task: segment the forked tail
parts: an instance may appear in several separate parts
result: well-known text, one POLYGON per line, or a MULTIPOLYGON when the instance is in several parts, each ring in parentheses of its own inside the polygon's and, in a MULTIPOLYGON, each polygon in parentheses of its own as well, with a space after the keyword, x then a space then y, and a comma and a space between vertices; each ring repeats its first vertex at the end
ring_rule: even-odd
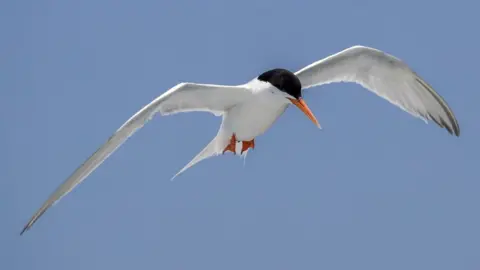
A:
POLYGON ((176 174, 170 179, 172 180, 185 171, 193 166, 197 163, 205 159, 222 154, 223 150, 228 145, 229 139, 228 141, 228 136, 224 136, 220 131, 215 138, 198 154, 186 165, 176 174))

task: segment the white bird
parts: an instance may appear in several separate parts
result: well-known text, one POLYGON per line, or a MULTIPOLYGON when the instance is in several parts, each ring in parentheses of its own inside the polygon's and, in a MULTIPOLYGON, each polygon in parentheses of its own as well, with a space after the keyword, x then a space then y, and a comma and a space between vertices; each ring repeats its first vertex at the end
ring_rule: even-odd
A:
POLYGON ((316 86, 336 82, 350 82, 357 83, 414 116, 424 120, 431 120, 452 134, 459 136, 460 132, 458 123, 452 111, 440 95, 401 60, 380 50, 363 46, 353 46, 313 63, 294 73, 284 69, 275 69, 267 71, 245 84, 234 86, 192 83, 181 83, 168 90, 143 108, 126 121, 105 143, 66 179, 33 216, 23 229, 21 234, 28 230, 50 207, 80 183, 136 131, 142 127, 156 114, 167 115, 184 112, 207 111, 223 118, 218 132, 214 139, 180 171, 174 177, 178 175, 202 160, 229 151, 241 155, 255 146, 254 139, 263 134, 283 113, 289 105, 293 104, 303 111, 310 120, 320 128, 319 123, 302 98, 302 90, 316 86))

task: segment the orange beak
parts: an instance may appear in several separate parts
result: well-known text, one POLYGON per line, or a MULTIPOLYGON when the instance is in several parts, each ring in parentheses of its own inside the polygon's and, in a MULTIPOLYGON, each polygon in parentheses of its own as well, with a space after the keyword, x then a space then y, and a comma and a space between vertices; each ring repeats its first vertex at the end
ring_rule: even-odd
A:
POLYGON ((319 129, 320 127, 320 125, 316 118, 307 105, 304 100, 300 97, 299 99, 295 99, 289 98, 288 99, 302 111, 319 129))

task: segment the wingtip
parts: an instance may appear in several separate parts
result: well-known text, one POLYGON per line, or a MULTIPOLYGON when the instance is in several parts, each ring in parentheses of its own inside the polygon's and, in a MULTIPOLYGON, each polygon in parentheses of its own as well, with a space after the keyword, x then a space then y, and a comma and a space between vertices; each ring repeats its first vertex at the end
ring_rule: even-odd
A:
POLYGON ((460 131, 458 127, 454 127, 452 130, 452 128, 448 128, 446 127, 447 130, 449 134, 456 137, 460 137, 460 131))
POLYGON ((451 135, 458 137, 460 136, 460 128, 457 120, 453 114, 454 113, 450 110, 447 110, 447 115, 450 121, 450 125, 446 124, 448 123, 443 123, 445 127, 451 135))
POLYGON ((32 218, 24 227, 20 233, 20 236, 24 234, 25 232, 29 231, 35 222, 36 222, 37 218, 32 218))
POLYGON ((20 237, 21 236, 27 231, 30 229, 30 224, 27 224, 27 226, 26 224, 20 233, 20 237))
POLYGON ((48 207, 42 207, 29 221, 25 226, 21 232, 20 235, 23 235, 26 231, 30 230, 32 226, 36 223, 41 216, 47 211, 48 207))
POLYGON ((460 130, 459 129, 455 129, 454 134, 451 134, 457 136, 455 137, 460 137, 460 130))
MULTIPOLYGON (((440 126, 442 126, 453 136, 460 137, 460 129, 458 123, 455 121, 452 126, 449 126, 446 122, 442 120, 440 126)), ((454 119, 456 118, 452 118, 454 119)))
POLYGON ((446 123, 442 121, 442 122, 441 126, 440 124, 438 125, 446 129, 450 135, 457 137, 460 137, 460 130, 458 126, 456 125, 452 127, 449 127, 446 123))
POLYGON ((456 119, 455 118, 454 133, 456 137, 460 137, 460 128, 458 123, 456 119))

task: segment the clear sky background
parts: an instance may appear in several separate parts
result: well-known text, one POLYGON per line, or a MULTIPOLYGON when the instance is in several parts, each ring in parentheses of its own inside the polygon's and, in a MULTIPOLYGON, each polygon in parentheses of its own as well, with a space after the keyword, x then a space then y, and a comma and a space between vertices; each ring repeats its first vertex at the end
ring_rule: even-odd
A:
POLYGON ((479 122, 479 1, 353 1, 256 1, 134 1, 94 1, 3 1, 0 5, 1 42, 0 47, 1 116, 0 195, 0 269, 119 269, 369 269, 436 269, 480 269, 479 122), (31 230, 19 237, 22 227, 59 184, 137 110, 174 85, 183 81, 226 84, 242 84, 270 68, 283 67, 294 71, 317 60, 356 44, 376 47, 403 59, 441 94, 456 113, 462 132, 458 139, 432 123, 427 125, 354 84, 339 84, 317 87, 304 95, 323 127, 320 131, 297 109, 291 106, 271 129, 256 140, 256 149, 248 154, 246 162, 230 154, 203 161, 171 182, 170 178, 206 145, 216 133, 221 119, 203 112, 156 118, 131 138, 80 186, 47 212, 31 230))

